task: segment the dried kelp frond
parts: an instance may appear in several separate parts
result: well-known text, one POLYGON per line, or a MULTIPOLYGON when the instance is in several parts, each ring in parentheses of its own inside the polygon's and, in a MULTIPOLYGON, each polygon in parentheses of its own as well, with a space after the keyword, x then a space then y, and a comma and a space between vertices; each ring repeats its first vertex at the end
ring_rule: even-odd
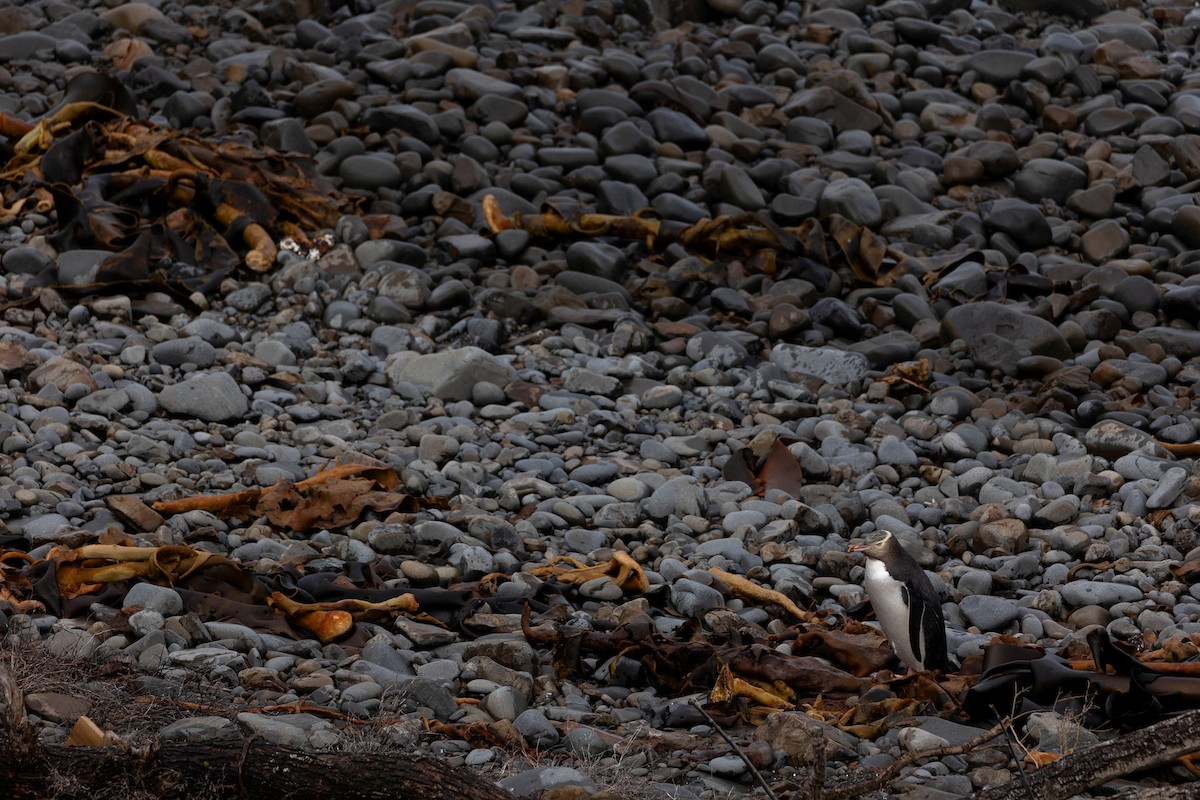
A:
POLYGON ((97 544, 77 548, 55 547, 47 555, 47 560, 55 564, 58 587, 63 597, 69 599, 94 592, 100 585, 138 578, 162 585, 173 585, 206 566, 219 564, 236 566, 230 559, 213 553, 184 546, 137 547, 97 544))
POLYGON ((872 628, 864 628, 862 633, 850 633, 845 631, 809 628, 792 642, 792 652, 798 655, 809 654, 826 658, 858 677, 867 677, 895 662, 895 658, 885 637, 872 628))
POLYGON ((801 609, 789 598, 777 591, 768 589, 745 578, 725 571, 715 567, 710 567, 708 572, 716 577, 731 591, 742 597, 752 599, 779 606, 801 621, 810 621, 814 619, 814 615, 801 609))
POLYGON ((923 359, 892 364, 887 373, 880 380, 892 386, 906 386, 924 393, 930 392, 928 386, 931 379, 931 369, 928 359, 923 359))
POLYGON ((1163 441, 1155 438, 1155 443, 1177 458, 1193 458, 1200 457, 1200 442, 1182 443, 1172 443, 1163 441))
POLYGON ((722 682, 728 697, 746 697, 757 705, 776 705, 779 700, 768 702, 758 695, 755 686, 791 704, 796 697, 814 697, 819 694, 857 693, 868 683, 819 658, 781 653, 760 642, 745 643, 725 641, 685 626, 677 636, 656 633, 653 621, 644 615, 620 625, 610 631, 581 627, 578 620, 544 616, 540 624, 534 624, 528 605, 522 614, 522 632, 532 644, 551 649, 554 654, 556 670, 563 679, 579 668, 584 656, 606 657, 615 656, 640 662, 648 679, 662 690, 677 695, 700 691, 710 692, 722 682), (722 670, 728 670, 730 674, 722 678, 722 670))
POLYGON ((1079 669, 1083 665, 1056 654, 1050 654, 1002 641, 993 643, 985 651, 985 670, 978 683, 966 692, 963 699, 964 710, 973 717, 986 718, 1015 709, 1022 710, 1069 707, 1078 698, 1091 695, 1099 704, 1089 709, 1090 715, 1127 727, 1136 727, 1182 709, 1200 707, 1200 677, 1186 666, 1177 672, 1157 662, 1147 663, 1124 651, 1113 642, 1105 629, 1100 628, 1087 635, 1094 669, 1079 669))
POLYGON ((429 733, 453 739, 467 741, 478 747, 499 747, 519 751, 526 750, 525 740, 507 720, 502 720, 498 723, 475 722, 471 723, 446 723, 433 719, 422 718, 422 722, 429 733))
POLYGON ((60 251, 81 248, 112 250, 114 255, 101 263, 95 283, 152 283, 155 276, 167 279, 168 286, 187 291, 212 291, 224 276, 241 264, 261 273, 274 265, 278 240, 289 236, 303 243, 322 229, 330 228, 355 200, 338 194, 308 159, 257 149, 234 139, 208 139, 165 128, 98 103, 81 101, 64 104, 23 132, 20 125, 7 124, 2 132, 21 135, 0 175, 0 224, 11 224, 27 213, 57 211, 57 230, 45 231, 48 241, 60 251))
POLYGON ((802 468, 798 460, 789 449, 789 442, 776 438, 763 458, 757 459, 749 448, 742 448, 731 455, 721 471, 725 480, 743 482, 755 489, 756 494, 763 495, 769 490, 780 490, 798 499, 805 481, 802 468))
POLYGON ((601 577, 608 577, 625 591, 644 593, 649 589, 649 581, 642 567, 628 553, 617 551, 610 561, 592 566, 588 566, 570 557, 557 556, 549 564, 529 570, 530 574, 541 578, 552 577, 561 582, 580 584, 601 577))
POLYGON ((0 555, 0 602, 7 602, 18 610, 49 610, 57 615, 68 616, 87 611, 93 603, 119 604, 132 583, 142 581, 176 588, 187 610, 206 620, 235 620, 255 630, 296 637, 288 623, 317 637, 323 644, 349 635, 356 620, 390 623, 400 614, 418 614, 425 599, 431 608, 466 605, 469 593, 442 589, 407 591, 384 587, 365 589, 358 587, 350 575, 327 573, 307 577, 309 588, 318 589, 321 596, 334 599, 319 602, 301 586, 291 585, 279 576, 258 576, 226 556, 187 546, 140 547, 120 542, 110 543, 122 537, 109 536, 109 543, 53 548, 43 561, 32 561, 24 554, 13 550, 0 555), (270 589, 271 584, 282 584, 292 596, 270 589), (8 565, 23 562, 24 568, 17 572, 8 565))
POLYGON ((882 287, 890 286, 904 273, 895 260, 888 262, 886 244, 868 228, 857 224, 839 215, 833 214, 828 222, 830 237, 836 242, 842 254, 857 279, 865 284, 882 287))
POLYGON ((730 255, 751 255, 764 251, 790 254, 825 260, 827 255, 824 234, 818 222, 812 218, 796 228, 783 228, 761 215, 749 213, 701 220, 690 226, 655 218, 650 210, 631 216, 583 213, 548 206, 541 214, 527 215, 519 213, 506 216, 493 196, 487 195, 483 202, 483 211, 489 230, 494 233, 511 229, 519 229, 541 238, 611 237, 644 240, 650 250, 660 250, 674 243, 715 256, 730 255))
POLYGON ((776 709, 791 709, 794 704, 795 694, 787 686, 775 681, 768 686, 736 677, 726 664, 721 664, 716 682, 709 693, 709 699, 715 703, 728 702, 738 698, 743 698, 756 705, 776 709))
POLYGON ((32 591, 32 584, 21 568, 10 566, 20 562, 23 567, 34 561, 26 553, 17 551, 11 551, 0 554, 0 603, 8 603, 16 613, 45 613, 45 605, 36 599, 27 599, 32 591))
POLYGON ((320 527, 338 527, 353 523, 369 509, 379 512, 410 511, 443 505, 440 500, 416 497, 391 491, 401 484, 399 477, 392 468, 356 464, 343 464, 322 469, 312 477, 296 483, 282 480, 272 486, 218 495, 209 495, 154 503, 153 510, 173 514, 194 510, 205 510, 222 517, 250 518, 264 516, 271 522, 297 533, 320 527))
POLYGON ((329 643, 348 633, 356 619, 389 622, 402 613, 410 613, 419 610, 415 595, 405 593, 387 601, 373 603, 361 600, 346 600, 324 603, 300 603, 276 591, 267 598, 267 603, 299 627, 313 634, 323 643, 329 643))
MULTIPOLYGON (((560 200, 549 201, 538 214, 504 213, 495 197, 488 194, 481 203, 487 228, 494 234, 506 230, 519 229, 541 239, 588 239, 603 237, 643 241, 650 252, 659 252, 676 243, 703 256, 728 262, 713 265, 742 279, 746 267, 771 276, 783 268, 799 268, 823 291, 829 269, 839 269, 846 280, 870 287, 891 287, 904 275, 915 275, 936 297, 945 292, 960 302, 1003 299, 1016 296, 1038 297, 1060 295, 1068 308, 1079 308, 1095 299, 1096 287, 1084 287, 1080 282, 1055 280, 1028 272, 1019 262, 1003 267, 985 267, 987 289, 980 297, 968 297, 935 284, 964 264, 987 265, 983 252, 976 250, 930 255, 914 255, 891 246, 875 231, 834 213, 821 220, 811 216, 795 227, 782 227, 761 213, 745 213, 702 219, 692 224, 660 219, 652 208, 626 216, 585 212, 560 200)), ((673 290, 660 276, 650 275, 635 288, 643 296, 665 296, 673 290)), ((688 284, 716 281, 693 269, 681 277, 688 284)))

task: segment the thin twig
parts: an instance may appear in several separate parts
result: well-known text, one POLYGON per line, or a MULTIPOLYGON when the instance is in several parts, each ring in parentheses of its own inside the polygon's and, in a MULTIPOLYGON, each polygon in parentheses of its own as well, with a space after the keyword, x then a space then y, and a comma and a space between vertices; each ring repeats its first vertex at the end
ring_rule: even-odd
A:
POLYGON ((241 708, 201 703, 151 695, 141 695, 132 699, 135 703, 150 704, 168 704, 195 711, 203 711, 215 714, 231 715, 241 713, 249 713, 269 715, 281 712, 291 714, 306 713, 354 724, 367 725, 385 725, 403 721, 405 717, 380 717, 372 719, 361 719, 333 709, 301 703, 241 708))
POLYGON ((742 760, 758 783, 764 790, 770 800, 779 800, 762 775, 745 753, 723 729, 717 722, 693 697, 689 702, 694 707, 703 715, 708 722, 742 760))
POLYGON ((0 663, 0 696, 7 705, 0 726, 0 742, 4 742, 5 758, 17 760, 27 759, 29 763, 37 763, 35 759, 38 744, 36 729, 29 724, 25 715, 24 695, 13 672, 0 663))
POLYGON ((0 666, 0 699, 3 699, 6 705, 6 726, 9 731, 16 731, 25 723, 24 710, 24 698, 18 683, 12 673, 5 666, 0 666))
MULTIPOLYGON (((1193 709, 1108 741, 1074 752, 1029 773, 1028 779, 1038 796, 1050 800, 1075 796, 1120 777, 1139 771, 1172 763, 1175 759, 1200 750, 1200 709, 1193 709)), ((1000 786, 989 787, 976 794, 980 800, 1019 800, 1027 796, 1021 781, 1015 778, 1000 786)))
MULTIPOLYGON (((1003 734, 1010 752, 1015 762, 1017 771, 1020 775, 1029 798, 1029 800, 1037 800, 1029 781, 1028 775, 1023 767, 1022 760, 1017 754, 1013 738, 1010 734, 1010 729, 1012 725, 1012 718, 1002 718, 999 724, 1001 725, 1003 734)), ((1000 717, 994 705, 991 705, 993 712, 998 717, 1000 717)))
POLYGON ((934 758, 964 754, 989 741, 1002 733, 1002 725, 996 725, 991 729, 969 741, 962 744, 931 749, 904 755, 876 776, 868 780, 828 790, 825 795, 825 800, 841 800, 845 798, 857 797, 877 790, 889 784, 899 771, 921 759, 934 758))

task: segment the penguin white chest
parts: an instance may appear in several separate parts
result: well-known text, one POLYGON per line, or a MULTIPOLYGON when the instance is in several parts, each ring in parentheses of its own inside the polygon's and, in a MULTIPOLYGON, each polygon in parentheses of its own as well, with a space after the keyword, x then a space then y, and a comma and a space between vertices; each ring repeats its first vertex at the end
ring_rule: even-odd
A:
POLYGON ((911 645, 909 621, 910 607, 906 602, 901 583, 888 573, 883 562, 870 557, 866 563, 866 575, 863 584, 884 633, 891 643, 898 657, 908 666, 918 670, 923 669, 923 664, 916 656, 911 645))

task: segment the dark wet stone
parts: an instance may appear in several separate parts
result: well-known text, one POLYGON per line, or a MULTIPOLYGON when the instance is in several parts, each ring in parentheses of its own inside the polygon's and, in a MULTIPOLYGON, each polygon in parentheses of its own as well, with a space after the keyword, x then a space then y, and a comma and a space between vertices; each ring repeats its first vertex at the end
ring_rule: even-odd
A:
POLYGON ((302 123, 297 118, 286 117, 265 123, 262 127, 262 136, 264 144, 279 152, 301 155, 314 155, 318 150, 317 145, 309 138, 302 123))
POLYGON ((619 181, 601 181, 596 191, 597 199, 597 207, 600 212, 625 216, 631 215, 649 206, 649 201, 640 189, 633 184, 619 181))
POLYGON ((54 57, 58 62, 67 64, 72 63, 80 63, 89 60, 92 56, 92 52, 87 43, 70 39, 65 39, 57 42, 54 49, 54 57))
POLYGON ((0 61, 25 60, 30 59, 39 53, 52 53, 55 47, 57 39, 35 31, 24 31, 9 35, 0 36, 0 61))
POLYGON ((1185 205, 1176 212, 1172 221, 1172 231, 1191 247, 1200 247, 1200 206, 1192 205, 1185 205))
POLYGON ((911 334, 905 331, 891 331, 869 339, 851 344, 849 350, 866 356, 873 369, 886 369, 894 364, 910 360, 915 356, 921 346, 918 340, 911 334))
POLYGON ((1109 23, 1093 26, 1088 29, 1100 42, 1118 41, 1144 52, 1157 52, 1159 48, 1159 43, 1151 33, 1140 25, 1129 23, 1109 23))
POLYGON ((557 166, 569 169, 591 165, 598 164, 599 160, 596 152, 588 148, 576 147, 543 147, 537 151, 537 160, 544 166, 557 166))
POLYGON ((804 63, 800 56, 785 44, 779 43, 771 43, 758 52, 756 59, 756 66, 759 71, 765 73, 775 72, 781 69, 790 69, 799 73, 804 70, 804 63))
POLYGON ((666 108, 656 108, 646 116, 654 128, 656 138, 661 141, 674 143, 685 151, 703 149, 709 144, 707 135, 699 124, 681 112, 666 108))
POLYGON ((77 249, 61 253, 58 258, 58 278, 61 283, 78 286, 94 282, 101 263, 111 255, 107 250, 77 249))
POLYGON ((1101 264, 1127 252, 1132 238, 1125 226, 1115 220, 1110 219, 1099 222, 1091 227, 1081 238, 1081 249, 1086 258, 1096 264, 1101 264))
POLYGON ((455 161, 451 178, 451 190, 460 195, 468 195, 491 184, 486 168, 470 156, 462 155, 455 161))
POLYGON ((1096 219, 1108 218, 1113 213, 1117 192, 1116 187, 1110 183, 1103 183, 1075 193, 1068 198, 1066 206, 1071 211, 1096 219))
POLYGON ((338 100, 353 97, 358 90, 358 85, 348 80, 331 78, 317 81, 301 89, 296 95, 293 101, 297 113, 306 118, 312 118, 331 109, 338 100))
POLYGON ((894 21, 895 32, 904 40, 913 44, 925 46, 934 44, 943 36, 952 36, 953 32, 949 27, 926 20, 913 17, 903 17, 894 21))
POLYGON ((629 153, 608 157, 604 163, 604 168, 607 173, 616 179, 630 183, 644 189, 658 177, 658 170, 651 159, 641 154, 629 153))
POLYGON ((615 246, 600 242, 581 241, 573 243, 567 249, 566 256, 568 269, 601 277, 616 282, 622 280, 627 268, 627 261, 624 252, 615 246))
POLYGON ((834 140, 834 132, 829 123, 823 120, 805 116, 801 116, 789 120, 785 130, 786 137, 789 142, 793 142, 810 145, 823 149, 830 147, 834 140))
POLYGON ((223 422, 244 417, 248 410, 248 403, 239 386, 233 378, 223 371, 196 375, 187 380, 163 388, 159 395, 159 402, 166 411, 184 417, 194 417, 213 422, 223 422))
POLYGON ((1157 313, 1160 303, 1160 298, 1158 290, 1154 283, 1149 279, 1140 275, 1127 277, 1117 284, 1113 292, 1112 296, 1126 307, 1130 312, 1143 311, 1151 313, 1157 313))
POLYGON ((820 201, 820 212, 823 217, 833 214, 839 214, 858 224, 873 227, 878 226, 884 217, 878 199, 868 184, 858 178, 849 178, 832 182, 825 189, 820 201))
POLYGON ((357 155, 346 158, 340 165, 340 174, 346 185, 351 188, 374 190, 387 186, 398 186, 402 180, 401 170, 390 158, 371 155, 357 155))
POLYGON ((988 283, 987 274, 982 263, 966 261, 936 283, 933 288, 937 294, 953 298, 961 302, 968 302, 972 299, 986 294, 988 283))
POLYGON ((516 126, 524 122, 528 114, 528 109, 523 102, 499 95, 490 94, 482 97, 473 104, 470 109, 471 116, 485 124, 491 122, 500 122, 510 126, 516 126))
POLYGON ((689 223, 694 223, 711 216, 707 210, 695 203, 673 193, 663 193, 655 196, 651 202, 652 207, 664 218, 689 223))
POLYGON ((942 320, 943 335, 948 339, 963 339, 976 362, 985 367, 999 369, 1008 374, 1016 374, 1018 360, 1028 354, 1044 355, 1061 359, 1071 358, 1071 348, 1056 327, 1047 321, 994 302, 979 302, 952 308, 942 320))
POLYGON ((765 199, 761 190, 744 170, 735 166, 727 166, 721 173, 718 190, 718 196, 726 202, 747 210, 756 210, 762 208, 766 203, 765 199))
POLYGON ((1130 112, 1124 109, 1114 108, 1096 110, 1088 115, 1084 122, 1086 130, 1094 136, 1103 137, 1110 137, 1133 130, 1137 123, 1136 117, 1130 112))
POLYGON ((426 144, 437 144, 441 138, 441 133, 433 119, 427 114, 409 105, 390 105, 369 109, 363 116, 363 121, 370 129, 378 131, 399 130, 412 135, 426 144))
POLYGON ((752 311, 748 302, 742 294, 735 290, 728 287, 718 287, 710 296, 714 308, 724 312, 737 314, 748 317, 752 311))
POLYGON ((810 315, 813 323, 827 327, 836 334, 852 339, 860 339, 863 329, 863 322, 859 313, 851 306, 840 298, 826 297, 819 300, 810 308, 810 315))
POLYGON ((1175 164, 1188 178, 1193 179, 1200 177, 1200 136, 1193 134, 1188 134, 1175 137, 1170 144, 1172 157, 1175 164))
POLYGON ((892 307, 896 315, 896 320, 902 327, 910 329, 918 322, 922 320, 933 320, 937 317, 929 306, 927 299, 908 293, 902 293, 892 298, 892 307))
POLYGON ((155 42, 166 45, 178 45, 192 42, 192 35, 186 27, 172 20, 164 18, 147 20, 138 30, 138 35, 155 42))
POLYGON ((982 168, 983 174, 989 178, 1003 178, 1018 170, 1021 165, 1016 149, 1007 142, 984 140, 971 144, 956 153, 957 155, 978 161, 982 168))
POLYGON ((1200 132, 1200 97, 1183 94, 1177 94, 1172 99, 1167 111, 1168 115, 1183 124, 1186 130, 1192 133, 1200 132))
POLYGON ((1010 82, 1018 79, 1026 65, 1034 59, 1034 54, 1009 50, 983 50, 968 57, 964 64, 964 68, 976 71, 981 79, 996 86, 1006 86, 1010 82))
POLYGON ((414 67, 411 61, 405 57, 397 59, 381 59, 370 62, 364 67, 367 73, 386 84, 397 87, 402 87, 414 77, 414 67))
POLYGON ((597 107, 618 109, 629 116, 643 116, 643 108, 626 95, 605 89, 588 89, 579 93, 575 101, 575 106, 580 112, 597 107))
POLYGON ((202 368, 210 367, 215 361, 216 355, 215 348, 207 342, 197 337, 187 337, 159 343, 151 349, 151 358, 157 363, 173 366, 178 366, 190 363, 202 368))
POLYGON ((789 194, 777 194, 771 200, 770 209, 775 218, 786 225, 794 225, 798 224, 808 217, 816 213, 817 207, 816 201, 810 198, 803 198, 789 194))
POLYGON ((1004 233, 1026 249, 1035 250, 1048 246, 1053 239, 1049 224, 1039 208, 1020 199, 1008 198, 993 202, 983 213, 983 220, 987 229, 1004 233))
POLYGON ((573 292, 577 295, 592 294, 606 294, 611 293, 623 297, 628 303, 631 299, 629 293, 621 284, 603 277, 582 272, 567 270, 555 276, 555 283, 573 292))
POLYGON ((1161 298, 1162 311, 1167 318, 1176 318, 1194 323, 1200 319, 1200 285, 1193 285, 1181 287, 1171 288, 1161 298))
POLYGON ((413 266, 424 266, 428 257, 427 251, 415 244, 394 239, 375 239, 363 242, 355 247, 354 256, 359 266, 364 270, 376 269, 383 272, 387 262, 396 262, 413 266))
POLYGON ((448 71, 445 78, 445 85, 454 95, 457 100, 474 101, 487 96, 494 95, 516 100, 522 97, 521 87, 515 84, 473 69, 457 68, 448 71))
POLYGON ((1038 203, 1047 198, 1051 199, 1060 205, 1064 204, 1070 195, 1085 188, 1087 184, 1087 175, 1081 170, 1067 163, 1054 159, 1040 158, 1029 161, 1014 178, 1014 184, 1020 197, 1032 203, 1038 203))
POLYGON ((1059 57, 1047 56, 1030 60, 1022 69, 1022 78, 1036 80, 1049 87, 1055 87, 1066 77, 1067 71, 1065 63, 1059 57))
POLYGON ((1105 14, 1109 9, 1105 0, 999 0, 999 5, 1011 11, 1018 12, 1040 12, 1089 19, 1105 14))
POLYGON ((54 264, 53 259, 43 251, 34 247, 26 245, 21 245, 4 253, 2 264, 5 272, 11 274, 37 274, 54 264))
POLYGON ((1166 327, 1153 327, 1139 331, 1139 336, 1153 343, 1161 345, 1167 353, 1186 360, 1200 355, 1200 331, 1166 327))
POLYGON ((466 259, 471 259, 483 262, 490 262, 495 256, 495 243, 489 238, 473 233, 443 237, 440 242, 447 247, 452 257, 457 260, 466 259))
POLYGON ((326 26, 313 19, 303 19, 296 23, 295 31, 298 45, 303 48, 312 48, 330 38, 333 34, 326 26))

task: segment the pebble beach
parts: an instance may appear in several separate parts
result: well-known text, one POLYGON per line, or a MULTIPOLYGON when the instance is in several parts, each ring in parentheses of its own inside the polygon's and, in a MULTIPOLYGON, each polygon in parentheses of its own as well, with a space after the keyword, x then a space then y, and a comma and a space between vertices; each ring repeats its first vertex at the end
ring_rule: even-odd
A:
MULTIPOLYGON (((62 105, 73 79, 100 72, 126 87, 137 118, 159 130, 300 158, 343 211, 304 246, 281 246, 263 271, 239 266, 193 293, 96 284, 113 249, 58 237, 63 207, 13 206, 14 175, 0 201, 0 541, 34 560, 122 533, 140 547, 186 545, 226 557, 256 576, 362 572, 387 589, 473 587, 473 613, 355 623, 354 639, 325 642, 197 616, 183 591, 146 581, 68 615, 13 607, 0 612, 6 648, 84 669, 119 663, 142 694, 188 700, 207 708, 135 724, 85 685, 26 686, 26 712, 43 742, 62 743, 81 714, 129 741, 266 741, 291 748, 339 752, 362 746, 432 754, 526 798, 567 786, 621 800, 758 798, 800 791, 808 749, 788 718, 820 704, 816 687, 761 724, 718 723, 743 751, 734 752, 688 694, 673 694, 635 658, 585 652, 568 676, 556 671, 559 653, 522 631, 520 600, 543 599, 534 622, 608 631, 636 613, 657 637, 743 637, 790 655, 797 620, 714 579, 713 567, 784 595, 827 627, 872 624, 853 542, 889 529, 911 550, 942 594, 951 657, 966 670, 995 638, 1064 653, 1099 628, 1131 651, 1200 642, 1200 204, 1200 10, 1184 0, 746 0, 517 0, 271 0, 253 4, 34 0, 0 8, 0 113, 33 126, 62 105), (156 513, 154 503, 302 481, 337 462, 393 468, 401 491, 429 503, 297 534, 259 517, 156 513), (621 217, 647 214, 678 229, 718 216, 776 231, 824 229, 830 258, 784 249, 773 257, 608 236, 604 229, 545 235, 519 224, 547 209, 621 217), (608 573, 570 584, 548 576, 546 566, 615 564, 618 556, 640 564, 649 587, 637 592, 608 573), (773 454, 796 465, 786 480, 746 481, 731 467, 773 454), (430 733, 427 720, 503 733, 514 746, 430 733), (488 196, 514 225, 493 233, 482 209, 488 196), (854 232, 854 252, 833 246, 834 230, 854 232), (853 256, 871 245, 884 254, 867 269, 853 256)), ((864 734, 817 713, 830 789, 886 768, 910 752, 966 743, 992 724, 929 709, 864 734)), ((999 746, 922 762, 868 797, 966 798, 1019 777, 1022 752, 999 746)), ((1115 736, 1046 709, 1017 726, 1021 748, 1061 754, 1115 736)), ((897 696, 875 672, 837 690, 848 708, 897 696)), ((1188 781, 1179 766, 1159 770, 1154 781, 1188 781)), ((13 158, 20 136, 0 137, 2 158, 13 158)))

